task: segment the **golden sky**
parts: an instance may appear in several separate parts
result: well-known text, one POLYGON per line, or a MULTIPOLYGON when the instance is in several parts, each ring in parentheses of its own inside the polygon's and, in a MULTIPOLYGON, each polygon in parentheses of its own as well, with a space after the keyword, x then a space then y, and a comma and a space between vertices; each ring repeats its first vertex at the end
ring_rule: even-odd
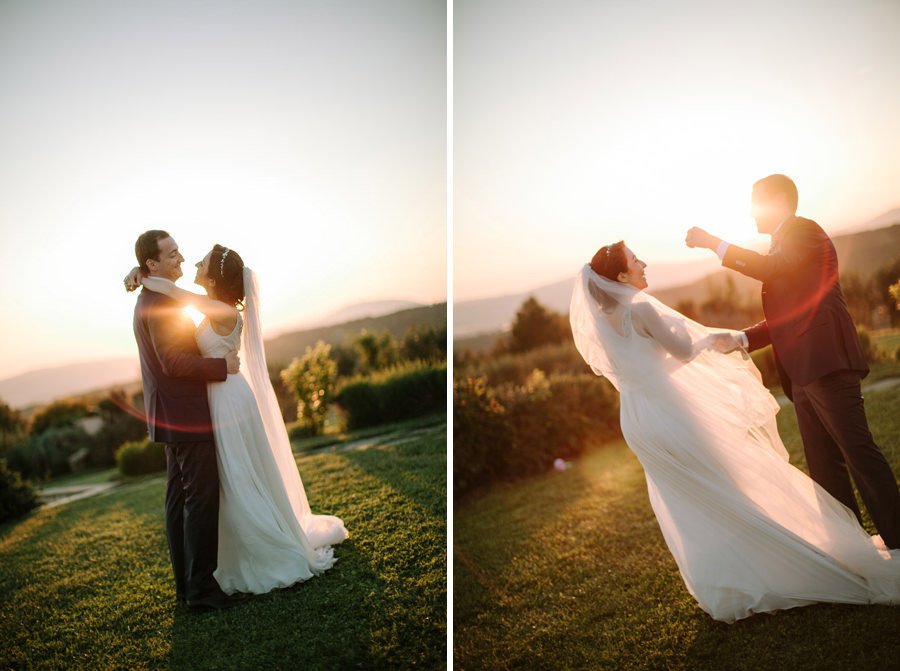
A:
POLYGON ((50 3, 21 0, 0 3, 0 275, 4 324, 0 336, 0 377, 65 362, 135 353, 131 323, 134 297, 123 292, 121 278, 134 264, 134 240, 144 229, 163 228, 173 234, 187 260, 181 286, 192 287, 192 266, 217 242, 236 249, 260 276, 264 326, 271 334, 351 304, 388 298, 433 303, 446 298, 446 5, 438 0, 374 0, 186 3, 171 1, 140 3, 80 0, 50 3))
POLYGON ((816 219, 828 232, 867 222, 900 204, 900 2, 811 0, 742 2, 727 0, 660 1, 518 0, 457 0, 454 5, 454 301, 526 290, 573 275, 600 246, 622 239, 645 261, 686 261, 709 257, 709 251, 687 249, 683 244, 686 229, 697 224, 737 243, 755 238, 755 226, 748 214, 751 183, 769 173, 787 173, 797 182, 800 195, 799 214, 816 219))

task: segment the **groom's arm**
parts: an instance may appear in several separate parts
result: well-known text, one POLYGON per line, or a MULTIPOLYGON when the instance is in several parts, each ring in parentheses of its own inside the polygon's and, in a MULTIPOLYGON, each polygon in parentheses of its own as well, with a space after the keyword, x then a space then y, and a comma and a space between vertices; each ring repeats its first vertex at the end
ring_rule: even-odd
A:
POLYGON ((227 377, 227 364, 225 358, 206 358, 185 350, 182 340, 183 336, 178 327, 178 316, 173 308, 157 308, 151 310, 147 317, 148 329, 151 341, 161 363, 164 373, 172 377, 204 381, 224 381, 227 377))
POLYGON ((788 273, 805 264, 817 253, 821 243, 819 234, 814 226, 799 224, 783 240, 777 251, 765 255, 731 244, 722 242, 716 250, 722 260, 722 265, 765 283, 775 277, 788 273))
POLYGON ((746 329, 742 333, 746 340, 745 345, 748 352, 757 350, 771 344, 771 339, 768 327, 767 322, 764 320, 746 329))

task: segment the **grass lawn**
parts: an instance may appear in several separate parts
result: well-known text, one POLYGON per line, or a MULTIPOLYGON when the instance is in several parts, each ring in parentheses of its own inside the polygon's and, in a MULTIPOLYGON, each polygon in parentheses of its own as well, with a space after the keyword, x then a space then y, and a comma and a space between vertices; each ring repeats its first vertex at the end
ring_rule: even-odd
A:
POLYGON ((296 459, 314 511, 341 516, 352 536, 334 551, 339 560, 324 576, 256 598, 230 611, 197 615, 176 604, 163 523, 164 481, 159 477, 133 481, 104 494, 50 509, 40 509, 26 517, 0 527, 0 668, 181 669, 369 669, 442 668, 446 658, 446 423, 440 423, 408 440, 382 443, 366 449, 302 455, 296 459))
MULTIPOLYGON (((500 486, 454 512, 454 664, 457 669, 877 669, 897 668, 900 657, 900 607, 819 605, 748 618, 731 625, 711 620, 688 594, 650 508, 640 465, 621 440, 590 452, 567 471, 548 473, 520 483, 500 486)), ((895 470, 900 475, 900 394, 894 388, 865 396, 872 431, 895 470)), ((792 405, 779 414, 779 427, 794 464, 805 466, 792 405)))

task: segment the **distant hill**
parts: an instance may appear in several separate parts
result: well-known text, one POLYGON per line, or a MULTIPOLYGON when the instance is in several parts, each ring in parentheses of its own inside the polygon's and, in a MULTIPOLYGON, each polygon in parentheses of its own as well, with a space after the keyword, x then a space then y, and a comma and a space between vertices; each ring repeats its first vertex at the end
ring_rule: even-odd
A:
MULTIPOLYGON (((476 351, 489 348, 498 333, 508 329, 519 307, 528 296, 533 296, 544 305, 567 314, 574 280, 570 278, 525 292, 472 301, 465 301, 454 305, 454 345, 459 348, 468 347, 476 351)), ((653 266, 647 267, 651 294, 673 307, 683 300, 692 300, 700 304, 713 292, 720 289, 730 276, 740 300, 747 302, 759 300, 759 282, 733 271, 721 268, 717 258, 711 257, 703 273, 696 275, 698 267, 685 264, 683 281, 673 286, 661 286, 652 273, 653 266)), ((833 237, 841 272, 854 272, 863 277, 867 277, 900 255, 900 222, 890 226, 873 230, 863 230, 833 237)), ((900 209, 885 214, 876 221, 889 221, 894 216, 900 221, 900 209)))
POLYGON ((103 387, 109 387, 132 382, 140 377, 139 363, 136 357, 123 357, 78 363, 31 371, 0 381, 0 399, 14 407, 24 407, 32 404, 45 402, 58 397, 62 397, 103 387))
POLYGON ((343 307, 323 317, 297 325, 292 331, 309 329, 338 324, 370 317, 378 317, 391 314, 403 310, 424 306, 423 304, 412 301, 394 300, 386 300, 384 301, 374 301, 354 304, 343 307))
MULTIPOLYGON (((89 392, 98 392, 118 386, 131 388, 140 377, 139 362, 135 356, 71 364, 28 372, 0 381, 0 399, 17 408, 46 403, 54 399, 89 392)), ((314 345, 319 339, 334 345, 343 343, 348 337, 358 334, 363 329, 378 333, 386 330, 396 337, 402 337, 411 326, 426 325, 444 329, 447 324, 447 306, 445 302, 427 306, 415 307, 376 317, 367 317, 333 325, 291 332, 267 340, 265 344, 268 363, 285 366, 295 357, 303 354, 307 346, 314 345)))
POLYGON ((268 363, 286 365, 295 357, 303 354, 307 346, 313 346, 319 339, 336 346, 364 329, 373 332, 389 331, 394 337, 402 337, 411 326, 425 325, 442 328, 447 326, 447 302, 413 308, 378 317, 368 317, 330 326, 326 326, 280 335, 265 342, 268 363))

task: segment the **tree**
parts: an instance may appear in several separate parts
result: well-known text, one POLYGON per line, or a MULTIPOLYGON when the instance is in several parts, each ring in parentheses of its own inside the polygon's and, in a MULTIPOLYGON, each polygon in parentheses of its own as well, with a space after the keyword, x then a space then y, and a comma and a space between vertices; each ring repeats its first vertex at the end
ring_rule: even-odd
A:
POLYGON ((446 360, 447 348, 447 331, 446 326, 440 329, 425 325, 412 326, 407 330, 400 345, 400 357, 404 360, 441 361, 446 360))
POLYGON ((44 407, 34 415, 31 422, 30 433, 35 436, 51 428, 74 426, 77 420, 89 414, 89 409, 84 403, 76 401, 57 401, 44 407))
POLYGON ((282 379, 297 399, 297 414, 302 426, 315 436, 322 432, 329 405, 332 400, 337 374, 337 365, 330 355, 331 346, 320 340, 314 347, 307 347, 305 355, 294 359, 287 369, 281 372, 282 379))
POLYGON ((388 331, 376 334, 363 330, 354 341, 354 345, 360 354, 362 372, 371 372, 384 369, 396 363, 398 359, 398 349, 397 344, 388 331))
POLYGON ((0 400, 0 456, 5 455, 10 449, 23 441, 26 436, 26 423, 20 412, 14 409, 4 402, 0 400))
POLYGON ((566 316, 546 308, 533 297, 529 297, 522 305, 516 315, 508 336, 498 343, 499 354, 505 351, 516 353, 527 351, 551 343, 561 342, 571 336, 571 330, 566 316))

